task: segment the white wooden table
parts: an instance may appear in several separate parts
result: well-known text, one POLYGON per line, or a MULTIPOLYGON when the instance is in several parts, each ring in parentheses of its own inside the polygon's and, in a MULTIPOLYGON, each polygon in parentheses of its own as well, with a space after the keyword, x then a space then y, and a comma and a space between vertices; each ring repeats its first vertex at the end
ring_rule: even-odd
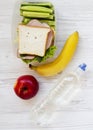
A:
MULTIPOLYGON (((32 130, 30 129, 36 130, 41 129, 37 127, 34 127, 31 123, 30 114, 29 110, 30 112, 31 107, 45 96, 48 92, 54 85, 57 82, 58 78, 57 76, 50 79, 48 79, 41 77, 34 72, 29 70, 29 68, 18 59, 13 53, 11 39, 11 25, 12 15, 14 3, 17 0, 3 0, 1 1, 0 2, 0 130, 32 130), (13 90, 15 79, 24 74, 31 74, 33 75, 39 80, 40 84, 40 90, 37 96, 31 100, 25 101, 22 100, 18 98, 15 94, 13 90)), ((60 109, 60 111, 56 111, 58 117, 54 120, 52 124, 45 128, 41 128, 42 129, 53 130, 93 130, 93 0, 64 0, 56 1, 58 0, 53 0, 55 7, 56 5, 57 12, 58 28, 57 39, 57 44, 58 48, 62 47, 65 41, 69 34, 70 34, 76 30, 80 33, 80 39, 77 51, 73 59, 70 63, 66 71, 70 71, 74 69, 77 65, 83 62, 87 63, 88 67, 86 74, 83 81, 82 90, 78 96, 67 106, 64 108, 60 109)))

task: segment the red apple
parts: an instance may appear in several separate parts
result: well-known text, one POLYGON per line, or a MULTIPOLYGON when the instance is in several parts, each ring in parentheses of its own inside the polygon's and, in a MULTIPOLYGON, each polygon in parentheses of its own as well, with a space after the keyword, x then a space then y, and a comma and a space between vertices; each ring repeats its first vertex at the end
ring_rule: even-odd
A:
POLYGON ((29 99, 33 97, 37 94, 39 88, 39 84, 35 77, 34 77, 31 75, 24 75, 18 78, 14 87, 14 92, 15 90, 16 95, 23 99, 29 99))

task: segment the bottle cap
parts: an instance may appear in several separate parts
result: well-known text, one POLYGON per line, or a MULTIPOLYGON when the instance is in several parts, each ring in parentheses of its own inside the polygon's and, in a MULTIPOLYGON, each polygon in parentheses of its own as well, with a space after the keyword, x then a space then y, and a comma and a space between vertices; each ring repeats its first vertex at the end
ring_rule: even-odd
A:
POLYGON ((79 67, 81 70, 85 71, 87 66, 84 62, 83 64, 80 64, 79 67))

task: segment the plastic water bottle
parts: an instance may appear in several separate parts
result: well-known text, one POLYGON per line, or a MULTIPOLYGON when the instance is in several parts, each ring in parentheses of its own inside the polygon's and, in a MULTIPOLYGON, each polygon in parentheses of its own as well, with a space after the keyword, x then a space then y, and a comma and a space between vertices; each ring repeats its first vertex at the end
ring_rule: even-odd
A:
POLYGON ((80 89, 81 83, 80 84, 80 79, 82 75, 85 72, 87 64, 86 66, 86 64, 83 64, 79 65, 77 69, 73 72, 71 72, 61 76, 58 82, 55 86, 49 93, 39 104, 35 105, 33 109, 31 111, 31 116, 32 122, 38 125, 42 126, 47 125, 52 121, 53 117, 54 114, 57 108, 61 106, 61 107, 69 103, 80 89))

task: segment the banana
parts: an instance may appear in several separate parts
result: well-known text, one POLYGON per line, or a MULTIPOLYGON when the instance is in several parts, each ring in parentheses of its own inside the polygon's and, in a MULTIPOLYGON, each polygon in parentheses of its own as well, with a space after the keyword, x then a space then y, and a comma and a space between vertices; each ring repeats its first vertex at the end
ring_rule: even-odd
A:
POLYGON ((30 67, 31 69, 36 71, 38 73, 43 76, 53 76, 64 70, 72 58, 76 50, 79 38, 79 35, 77 31, 75 32, 69 36, 69 38, 67 39, 65 44, 63 48, 57 58, 53 61, 49 63, 42 65, 38 66, 34 66, 30 65, 30 67))

